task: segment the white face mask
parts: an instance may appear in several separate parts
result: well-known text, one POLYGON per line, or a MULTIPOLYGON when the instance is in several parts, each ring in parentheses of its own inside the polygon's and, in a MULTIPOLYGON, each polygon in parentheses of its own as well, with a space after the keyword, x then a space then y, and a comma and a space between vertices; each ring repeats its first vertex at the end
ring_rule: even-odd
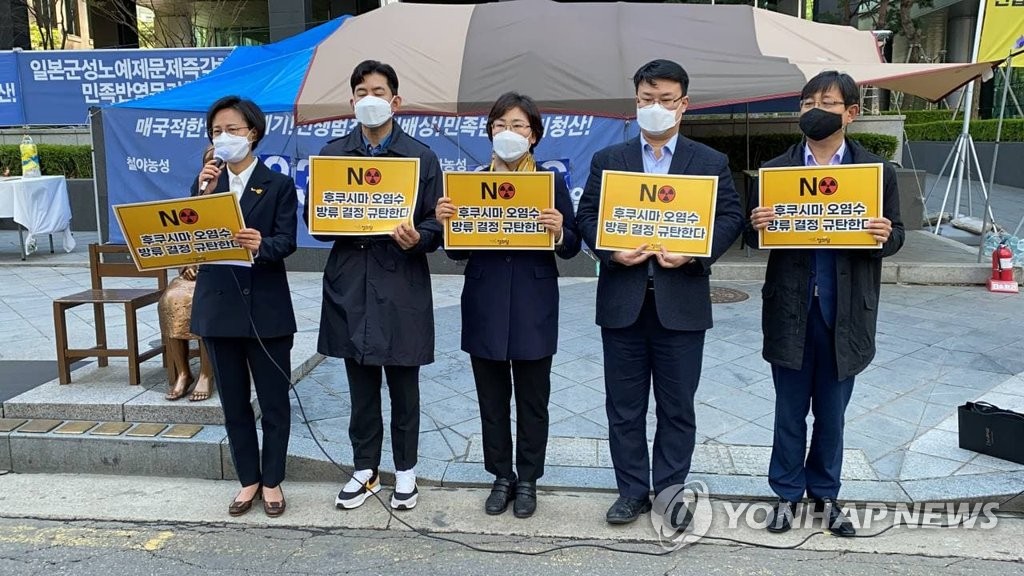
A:
POLYGON ((506 129, 500 132, 493 137, 493 151, 496 156, 505 162, 512 162, 521 158, 530 150, 530 143, 527 138, 511 130, 506 129))
POLYGON ((667 109, 659 103, 656 102, 648 106, 637 108, 637 122, 641 129, 650 134, 655 136, 665 133, 677 124, 676 111, 667 109))
POLYGON ((354 104, 354 111, 356 119, 363 125, 370 128, 375 128, 380 126, 392 118, 393 113, 391 107, 391 102, 375 96, 366 95, 354 104))
POLYGON ((239 162, 245 158, 250 153, 250 142, 247 136, 240 136, 232 134, 228 132, 223 132, 213 139, 214 151, 214 157, 223 159, 226 162, 232 163, 239 162))

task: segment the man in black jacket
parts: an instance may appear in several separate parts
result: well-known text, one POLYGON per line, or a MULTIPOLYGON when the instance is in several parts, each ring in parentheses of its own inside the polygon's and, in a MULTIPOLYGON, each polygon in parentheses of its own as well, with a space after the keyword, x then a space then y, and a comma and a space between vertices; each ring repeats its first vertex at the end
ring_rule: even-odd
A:
MULTIPOLYGON (((854 536, 854 527, 835 503, 840 488, 845 410, 852 393, 855 375, 864 370, 874 357, 882 258, 897 253, 904 241, 895 171, 892 166, 845 136, 845 129, 859 114, 859 89, 850 75, 829 70, 812 78, 802 90, 800 126, 807 138, 763 167, 883 163, 883 217, 870 219, 867 231, 881 244, 881 248, 861 250, 824 249, 772 250, 763 287, 763 356, 771 365, 776 394, 774 443, 769 471, 770 488, 780 497, 767 528, 774 533, 790 530, 795 506, 806 494, 814 501, 815 511, 823 512, 834 535, 854 536), (808 453, 806 449, 806 417, 809 409, 814 413, 814 424, 808 453)), ((751 226, 746 233, 749 245, 757 245, 757 231, 766 228, 774 218, 773 207, 756 207, 751 214, 751 226)))
POLYGON ((359 126, 348 135, 328 143, 319 153, 324 156, 347 156, 419 158, 419 193, 413 213, 413 222, 400 224, 389 236, 318 236, 317 240, 334 242, 324 273, 322 310, 318 348, 321 354, 344 359, 352 404, 349 434, 353 447, 355 473, 336 498, 338 508, 355 509, 380 488, 378 469, 382 455, 383 425, 381 398, 382 376, 386 376, 391 403, 391 438, 397 482, 391 500, 392 507, 401 511, 415 507, 418 494, 414 469, 417 459, 420 410, 419 397, 419 368, 434 361, 434 326, 430 275, 426 255, 439 247, 443 232, 433 213, 442 188, 441 172, 437 157, 427 146, 402 131, 392 117, 401 103, 396 72, 390 65, 371 60, 360 63, 351 74, 352 100, 359 126))
MULTIPOLYGON (((605 517, 609 524, 627 524, 651 509, 650 492, 652 484, 656 493, 686 481, 694 448, 696 427, 694 400, 700 377, 705 333, 712 325, 709 277, 712 265, 743 231, 743 216, 725 155, 679 134, 679 125, 688 103, 689 77, 679 63, 659 59, 643 65, 633 77, 637 98, 637 118, 642 135, 596 152, 591 162, 591 172, 579 204, 576 222, 587 245, 595 246, 599 226, 602 173, 607 169, 643 173, 718 176, 718 183, 711 256, 699 258, 646 250, 647 244, 629 251, 594 250, 600 261, 595 320, 602 330, 609 443, 619 495, 605 517), (651 459, 647 442, 647 409, 652 386, 657 405, 657 426, 651 459)), ((668 510, 665 515, 676 529, 684 529, 691 519, 687 511, 668 510)))

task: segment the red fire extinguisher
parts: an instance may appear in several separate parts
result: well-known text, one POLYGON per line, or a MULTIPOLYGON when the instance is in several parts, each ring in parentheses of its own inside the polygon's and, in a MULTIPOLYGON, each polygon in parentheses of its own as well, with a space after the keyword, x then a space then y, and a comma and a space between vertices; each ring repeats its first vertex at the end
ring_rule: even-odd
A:
POLYGON ((1013 253, 1004 241, 993 251, 992 258, 992 280, 1013 281, 1013 253))

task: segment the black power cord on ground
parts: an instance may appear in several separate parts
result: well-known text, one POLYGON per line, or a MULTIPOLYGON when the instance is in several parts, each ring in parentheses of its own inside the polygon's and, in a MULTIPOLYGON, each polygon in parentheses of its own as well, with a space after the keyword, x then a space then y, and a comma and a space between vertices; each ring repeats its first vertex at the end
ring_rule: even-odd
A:
MULTIPOLYGON (((380 497, 379 493, 373 493, 374 498, 388 512, 389 520, 394 520, 419 536, 434 540, 458 545, 475 552, 505 555, 532 556, 540 556, 563 550, 586 548, 626 554, 657 557, 670 555, 678 549, 663 549, 656 552, 618 548, 604 544, 582 543, 560 545, 537 551, 526 551, 510 549, 494 549, 484 548, 453 538, 446 537, 427 529, 414 526, 403 519, 380 497)), ((313 441, 324 456, 340 471, 353 480, 353 473, 346 470, 344 466, 335 460, 321 443, 308 420, 299 393, 291 381, 291 377, 276 361, 266 348, 250 312, 249 318, 252 329, 261 348, 288 383, 297 403, 305 425, 313 441)), ((775 550, 794 550, 802 547, 815 536, 832 534, 825 529, 810 534, 795 544, 789 545, 771 545, 724 537, 703 535, 698 541, 705 540, 731 543, 756 548, 775 550)), ((980 515, 973 513, 956 522, 938 525, 924 524, 922 518, 916 523, 911 523, 904 520, 892 524, 876 533, 868 534, 857 534, 851 538, 876 538, 897 527, 908 526, 927 528, 956 528, 980 515)), ((998 514, 997 517, 1024 518, 1024 512, 1013 512, 998 514)), ((999 503, 996 509, 1024 495, 1024 490, 999 503)), ((232 268, 232 274, 241 298, 245 297, 237 277, 232 268)), ((653 545, 650 541, 630 541, 627 543, 653 545)))

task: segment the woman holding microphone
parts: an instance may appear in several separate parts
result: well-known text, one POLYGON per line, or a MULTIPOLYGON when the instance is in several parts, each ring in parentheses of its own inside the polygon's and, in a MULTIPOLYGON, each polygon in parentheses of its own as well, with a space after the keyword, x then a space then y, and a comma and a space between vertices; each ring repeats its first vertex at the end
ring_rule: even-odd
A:
POLYGON ((235 517, 249 511, 255 499, 262 497, 265 513, 273 518, 285 512, 285 498, 280 485, 285 476, 285 465, 290 429, 290 353, 296 326, 284 261, 296 248, 296 190, 293 180, 264 166, 252 153, 267 130, 265 116, 254 102, 235 96, 227 96, 214 103, 206 114, 207 134, 215 148, 214 158, 204 166, 192 187, 192 194, 231 192, 238 196, 245 227, 235 235, 235 241, 254 255, 252 266, 206 264, 199 267, 192 309, 191 329, 206 345, 219 390, 233 462, 242 488, 227 509, 235 517), (263 447, 261 456, 250 392, 253 383, 262 414, 263 447))

